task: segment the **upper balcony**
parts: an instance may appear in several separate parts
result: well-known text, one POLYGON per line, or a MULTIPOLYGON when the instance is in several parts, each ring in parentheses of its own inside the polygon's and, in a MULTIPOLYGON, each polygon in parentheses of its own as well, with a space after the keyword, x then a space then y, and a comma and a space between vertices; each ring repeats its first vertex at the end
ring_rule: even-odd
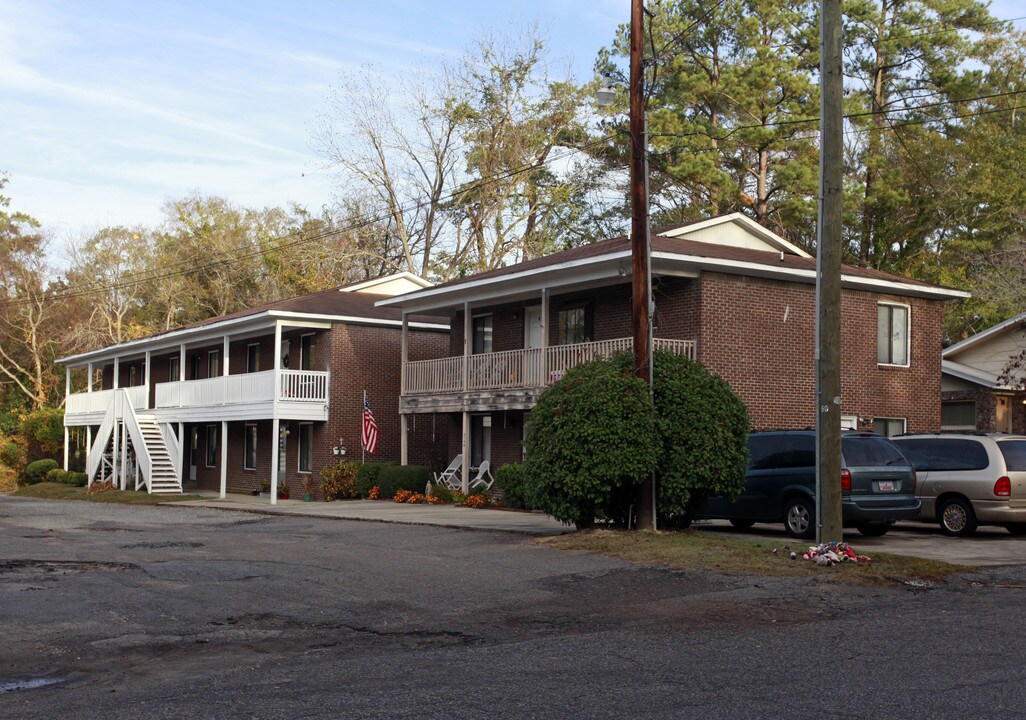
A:
MULTIPOLYGON (((146 385, 125 388, 134 409, 151 411, 161 422, 186 422, 264 419, 275 417, 304 420, 326 420, 330 389, 328 372, 278 369, 259 372, 217 376, 204 379, 155 384, 153 407, 150 407, 150 392, 146 385)), ((114 389, 68 394, 65 418, 65 425, 99 424, 115 393, 114 389)))
MULTIPOLYGON (((541 389, 561 378, 566 371, 579 364, 598 358, 605 358, 633 348, 633 338, 619 338, 609 340, 459 356, 404 363, 401 406, 404 411, 425 410, 461 410, 464 398, 473 397, 487 404, 490 395, 512 395, 518 399, 510 407, 532 405, 541 389)), ((675 340, 656 338, 653 343, 656 350, 664 350, 695 359, 697 346, 694 340, 675 340)))

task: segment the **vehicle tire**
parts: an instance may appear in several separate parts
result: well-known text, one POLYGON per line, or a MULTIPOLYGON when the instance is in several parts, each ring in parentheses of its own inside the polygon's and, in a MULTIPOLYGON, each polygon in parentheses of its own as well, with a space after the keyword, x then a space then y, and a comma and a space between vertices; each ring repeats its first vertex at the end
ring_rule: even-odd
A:
POLYGON ((1026 523, 1023 523, 1008 523, 1004 525, 1006 530, 1013 535, 1026 535, 1026 523))
POLYGON ((755 523, 755 521, 747 519, 741 519, 735 518, 729 520, 730 524, 735 528, 741 530, 746 530, 751 528, 755 523))
POLYGON ((879 537, 885 535, 891 528, 890 523, 864 523, 856 526, 858 531, 864 536, 869 537, 879 537))
POLYGON ((977 521, 971 504, 960 498, 952 498, 943 502, 938 511, 939 524, 942 531, 945 535, 957 537, 965 537, 973 535, 977 528, 977 521))
POLYGON ((815 510, 811 501, 807 497, 797 496, 788 499, 785 504, 784 513, 784 522, 787 533, 792 537, 802 539, 808 539, 815 536, 815 510))

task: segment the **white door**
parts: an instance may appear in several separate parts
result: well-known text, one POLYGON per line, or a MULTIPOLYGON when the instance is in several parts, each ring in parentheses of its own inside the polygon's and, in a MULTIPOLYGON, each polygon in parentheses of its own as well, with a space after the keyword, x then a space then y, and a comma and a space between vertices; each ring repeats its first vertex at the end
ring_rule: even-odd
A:
POLYGON ((542 354, 543 326, 540 306, 525 307, 524 341, 525 355, 524 367, 525 371, 525 384, 529 387, 535 387, 543 385, 543 369, 542 354))

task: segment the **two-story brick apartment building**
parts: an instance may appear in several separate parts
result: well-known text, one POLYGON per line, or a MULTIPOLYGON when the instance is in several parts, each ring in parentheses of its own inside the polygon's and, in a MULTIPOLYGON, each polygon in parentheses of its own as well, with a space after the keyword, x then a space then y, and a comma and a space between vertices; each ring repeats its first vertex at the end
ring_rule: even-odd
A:
MULTIPOLYGON (((484 459, 494 466, 521 460, 525 418, 544 386, 580 361, 632 347, 629 239, 618 237, 381 301, 378 306, 402 308, 403 313, 447 314, 453 319, 449 352, 429 360, 403 356, 403 383, 399 409, 405 426, 423 414, 443 417, 451 428, 449 456, 464 454, 464 479, 484 459)), ((738 213, 656 231, 651 235, 655 347, 689 355, 728 381, 746 403, 755 428, 794 428, 814 425, 815 260, 808 253, 738 213)), ((846 425, 892 434, 909 429, 936 429, 940 423, 940 382, 941 318, 944 302, 967 293, 868 269, 845 266, 842 271, 842 411, 846 425)))
MULTIPOLYGON (((278 482, 287 484, 292 494, 301 493, 303 476, 312 477, 319 487, 319 469, 334 462, 345 447, 348 457, 359 459, 363 394, 366 390, 381 434, 374 460, 400 460, 398 404, 401 356, 416 359, 435 357, 448 351, 449 318, 402 314, 396 309, 376 307, 376 302, 396 294, 426 288, 429 283, 405 273, 231 313, 141 339, 63 358, 67 373, 65 463, 67 467, 68 429, 77 427, 87 440, 86 470, 91 480, 114 478, 120 487, 144 488, 151 492, 181 492, 184 487, 214 490, 258 490, 269 481, 271 502, 276 502, 278 482)), ((419 460, 436 462, 446 451, 443 431, 422 425, 414 434, 419 460)))

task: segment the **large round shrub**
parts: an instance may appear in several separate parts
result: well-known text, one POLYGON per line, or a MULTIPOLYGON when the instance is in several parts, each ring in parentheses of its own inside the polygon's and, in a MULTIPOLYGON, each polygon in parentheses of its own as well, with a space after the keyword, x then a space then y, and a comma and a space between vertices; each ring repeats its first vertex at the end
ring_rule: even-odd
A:
POLYGON ((743 488, 748 460, 747 441, 749 418, 746 406, 723 379, 709 372, 702 364, 668 352, 657 352, 654 356, 654 393, 657 429, 660 447, 657 465, 657 503, 659 514, 666 516, 682 516, 690 509, 701 505, 709 496, 720 495, 736 498, 743 488))
POLYGON ((48 458, 35 461, 28 464, 21 473, 20 483, 23 485, 29 485, 44 482, 48 473, 58 467, 57 461, 48 458))
POLYGON ((591 526, 596 516, 616 517, 631 501, 639 484, 654 468, 657 450, 654 419, 647 385, 611 360, 595 360, 578 366, 568 371, 563 378, 543 391, 527 422, 525 472, 531 484, 531 496, 540 508, 562 522, 583 527, 591 526))

